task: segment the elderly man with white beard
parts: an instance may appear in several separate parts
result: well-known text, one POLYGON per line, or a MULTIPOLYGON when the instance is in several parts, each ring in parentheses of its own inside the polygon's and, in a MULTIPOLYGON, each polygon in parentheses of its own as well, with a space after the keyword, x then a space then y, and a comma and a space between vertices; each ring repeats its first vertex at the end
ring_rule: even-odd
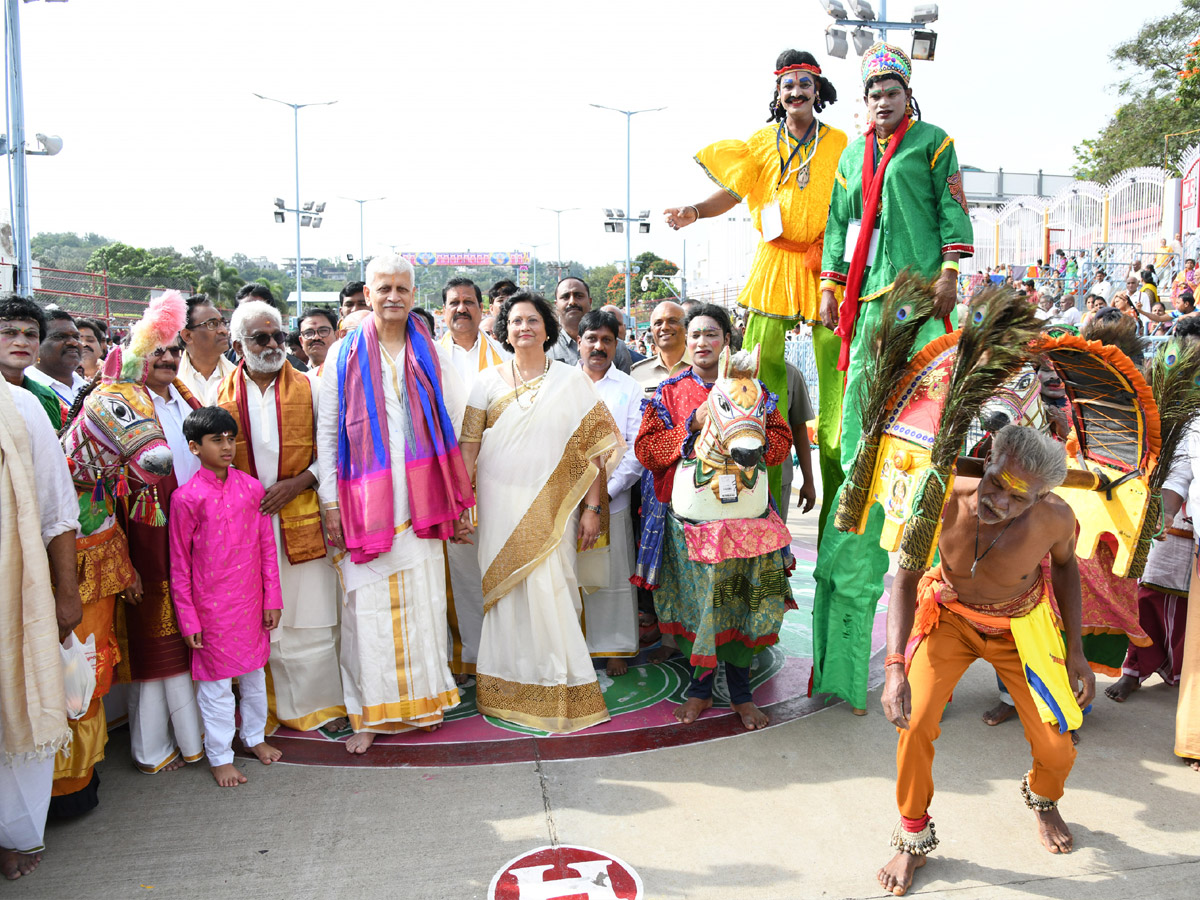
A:
POLYGON ((337 649, 337 598, 335 573, 328 561, 316 487, 319 475, 316 460, 317 384, 286 362, 286 336, 278 309, 264 301, 248 301, 236 308, 231 321, 231 338, 242 359, 236 371, 221 383, 217 404, 231 413, 239 424, 235 454, 235 467, 259 479, 266 490, 261 509, 272 518, 284 605, 279 627, 271 632, 271 651, 266 674, 269 713, 268 734, 280 724, 303 732, 326 726, 335 731, 347 729, 337 649))

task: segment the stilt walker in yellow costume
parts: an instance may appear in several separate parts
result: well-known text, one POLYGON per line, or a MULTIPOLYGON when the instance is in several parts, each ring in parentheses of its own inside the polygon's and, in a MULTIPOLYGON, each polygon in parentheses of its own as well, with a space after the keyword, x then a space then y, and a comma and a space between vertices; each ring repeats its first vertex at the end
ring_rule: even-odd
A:
MULTIPOLYGON (((745 199, 762 238, 738 304, 748 310, 744 347, 761 346, 760 380, 777 396, 780 409, 787 409, 787 384, 784 356, 785 335, 799 320, 812 325, 819 383, 818 446, 824 496, 831 499, 843 477, 839 450, 843 374, 837 371, 838 338, 820 323, 818 289, 827 214, 839 158, 847 144, 846 133, 819 122, 814 116, 838 96, 810 53, 787 49, 776 60, 775 90, 770 103, 770 123, 746 140, 721 140, 703 149, 694 157, 721 189, 697 204, 666 209, 666 223, 676 229, 726 212, 745 199)), ((770 491, 781 505, 789 500, 780 496, 781 472, 778 466, 769 468, 770 491)), ((820 521, 822 531, 830 502, 823 502, 820 521)))

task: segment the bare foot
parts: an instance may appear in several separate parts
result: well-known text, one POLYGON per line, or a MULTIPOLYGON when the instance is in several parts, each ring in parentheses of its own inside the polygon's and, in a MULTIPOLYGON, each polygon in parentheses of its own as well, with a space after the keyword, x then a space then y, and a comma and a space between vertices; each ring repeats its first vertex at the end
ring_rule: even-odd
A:
POLYGON ((186 766, 186 762, 181 754, 164 766, 160 771, 166 772, 175 771, 183 768, 186 766))
POLYGON ((984 713, 982 717, 985 724, 989 726, 995 726, 1004 722, 1016 714, 1015 706, 1010 705, 1001 701, 995 706, 984 713))
POLYGON ((453 676, 456 685, 461 686, 465 685, 468 681, 470 677, 468 673, 458 673, 453 676))
POLYGON ((322 727, 326 730, 335 733, 340 733, 349 730, 351 726, 348 717, 344 716, 334 719, 322 727))
POLYGON ((1135 676, 1124 674, 1114 683, 1105 689, 1105 695, 1112 700, 1116 702, 1124 702, 1130 694, 1140 688, 1140 680, 1135 676))
POLYGON ((885 866, 878 871, 877 878, 883 888, 897 896, 904 895, 912 883, 915 870, 925 865, 926 857, 922 855, 915 855, 900 850, 885 866))
POLYGON ((214 778, 219 786, 224 787, 234 787, 245 783, 248 781, 247 777, 234 767, 232 763, 221 765, 213 766, 211 770, 214 778))
POLYGON ((731 704, 731 708, 740 715, 744 726, 748 730, 764 729, 769 723, 769 717, 752 702, 739 703, 741 704, 731 704))
POLYGON ((437 724, 426 726, 417 726, 417 730, 419 730, 427 733, 431 733, 436 731, 440 729, 444 723, 437 723, 437 724))
POLYGON ((1183 760, 1186 765, 1190 768, 1196 771, 1200 772, 1200 759, 1184 758, 1183 760))
POLYGON ((1048 810, 1041 811, 1035 810, 1035 814, 1038 820, 1039 839, 1048 851, 1052 853, 1069 853, 1073 847, 1073 836, 1058 810, 1055 806, 1048 810))
POLYGON ((625 675, 628 670, 628 665, 625 659, 621 658, 608 658, 606 665, 606 674, 610 676, 618 676, 625 675))
POLYGON ((284 753, 280 750, 264 741, 254 746, 247 749, 255 755, 262 764, 269 765, 281 758, 284 753))
POLYGON ((696 698, 689 698, 674 711, 674 715, 682 724, 692 724, 702 713, 713 705, 712 697, 704 699, 696 698))
POLYGON ((32 873, 38 866, 42 857, 41 852, 26 854, 12 850, 0 849, 0 871, 7 880, 14 880, 32 873))
POLYGON ((353 754, 363 754, 368 750, 375 740, 375 734, 371 732, 357 732, 347 739, 346 746, 347 751, 353 754))
POLYGON ((859 717, 867 715, 867 709, 861 708, 851 707, 852 714, 859 717))
POLYGON ((650 663, 659 663, 667 660, 676 652, 673 648, 661 646, 649 652, 647 658, 650 663))

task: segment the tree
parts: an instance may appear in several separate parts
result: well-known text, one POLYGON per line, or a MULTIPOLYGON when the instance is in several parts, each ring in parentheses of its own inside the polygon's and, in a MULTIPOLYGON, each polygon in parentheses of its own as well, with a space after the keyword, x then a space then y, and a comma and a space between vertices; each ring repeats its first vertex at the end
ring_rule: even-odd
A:
POLYGON ((1077 177, 1103 182, 1129 167, 1165 165, 1177 174, 1182 154, 1192 142, 1178 139, 1164 143, 1167 135, 1200 129, 1200 107, 1187 102, 1180 92, 1181 82, 1189 86, 1189 81, 1180 77, 1184 71, 1190 72, 1196 63, 1188 57, 1200 27, 1200 0, 1180 0, 1180 11, 1145 23, 1133 39, 1117 46, 1109 57, 1125 74, 1116 87, 1124 101, 1097 137, 1084 140, 1074 148, 1078 160, 1073 172, 1077 177))
POLYGON ((32 256, 41 267, 74 271, 83 271, 94 251, 114 242, 110 239, 91 232, 81 237, 74 233, 39 233, 32 238, 31 243, 32 256))
POLYGON ((211 272, 201 277, 198 283, 198 290, 217 302, 217 305, 232 307, 238 289, 246 283, 245 279, 241 278, 237 268, 218 259, 213 259, 211 272))
POLYGON ((106 271, 111 280, 119 281, 132 279, 144 282, 153 282, 154 286, 169 287, 190 287, 195 285, 199 278, 199 273, 191 262, 183 259, 173 248, 160 248, 148 250, 118 242, 95 250, 86 264, 86 270, 92 272, 106 271))

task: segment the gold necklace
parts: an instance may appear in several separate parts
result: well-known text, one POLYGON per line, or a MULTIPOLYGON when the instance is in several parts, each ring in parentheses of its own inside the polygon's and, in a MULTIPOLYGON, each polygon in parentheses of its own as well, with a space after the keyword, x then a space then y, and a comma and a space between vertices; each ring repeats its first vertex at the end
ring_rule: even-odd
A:
POLYGON ((519 407, 523 409, 531 408, 536 398, 536 394, 544 382, 543 380, 550 367, 551 359, 547 356, 542 374, 527 382, 523 378, 514 358, 510 363, 514 379, 515 398, 519 407), (524 406, 520 400, 522 387, 530 395, 529 404, 524 406), (531 386, 531 382, 541 382, 535 387, 531 386))

